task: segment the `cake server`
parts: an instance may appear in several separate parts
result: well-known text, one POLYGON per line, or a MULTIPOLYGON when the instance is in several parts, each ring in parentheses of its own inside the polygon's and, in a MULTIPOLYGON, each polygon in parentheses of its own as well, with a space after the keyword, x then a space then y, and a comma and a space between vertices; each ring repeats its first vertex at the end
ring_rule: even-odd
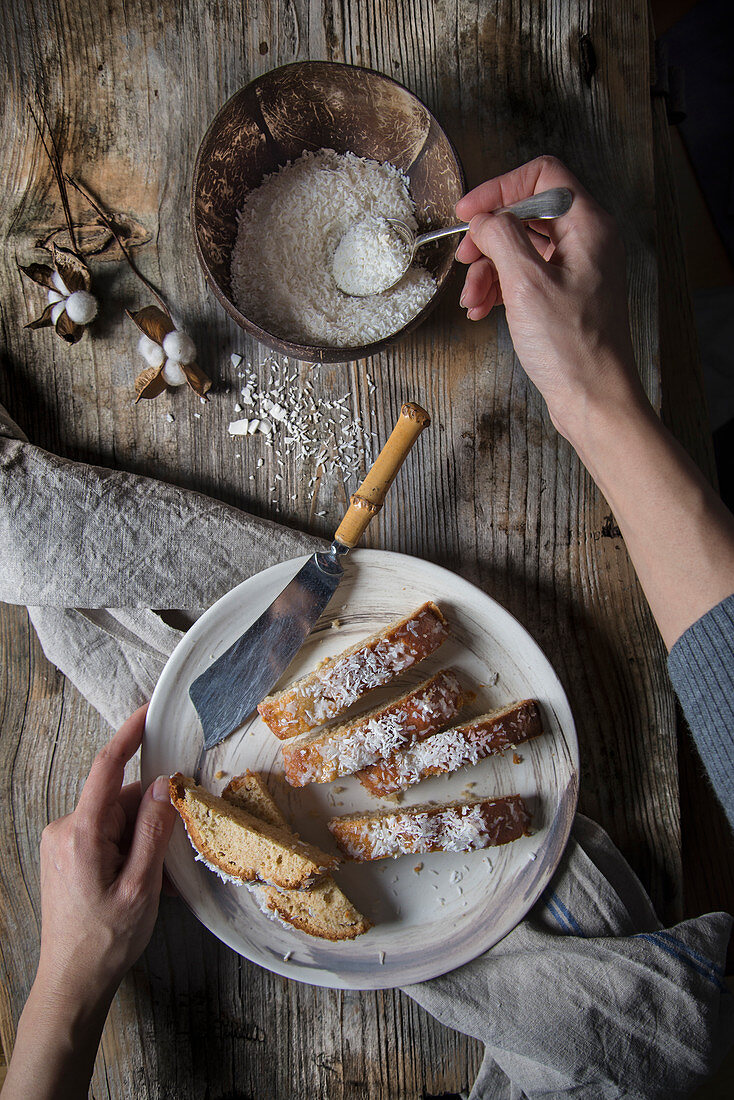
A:
POLYGON ((201 720, 205 749, 210 749, 239 727, 274 686, 290 663, 333 596, 343 575, 342 559, 358 542, 372 519, 382 506, 386 493, 420 433, 430 424, 429 414, 416 403, 403 404, 398 422, 363 482, 350 499, 350 505, 335 534, 330 550, 313 554, 270 606, 246 632, 242 635, 190 685, 189 694, 201 720))

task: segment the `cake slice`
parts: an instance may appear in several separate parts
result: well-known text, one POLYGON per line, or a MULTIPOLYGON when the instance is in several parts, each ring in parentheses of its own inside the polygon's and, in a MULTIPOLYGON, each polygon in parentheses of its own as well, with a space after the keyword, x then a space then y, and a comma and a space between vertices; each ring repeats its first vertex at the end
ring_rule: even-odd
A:
POLYGON ((281 828, 291 830, 288 822, 275 801, 259 773, 247 770, 240 775, 233 777, 222 792, 222 798, 271 825, 281 828))
POLYGON ((299 840, 287 829, 267 823, 200 786, 192 778, 176 773, 170 780, 170 800, 180 814, 197 857, 225 880, 241 884, 251 881, 260 881, 286 889, 305 888, 338 864, 338 860, 315 847, 299 840))
POLYGON ((357 861, 368 861, 382 858, 439 851, 465 852, 508 843, 526 834, 530 825, 530 817, 520 796, 511 795, 506 797, 438 805, 425 804, 394 811, 377 811, 351 814, 331 819, 327 824, 343 851, 357 861))
POLYGON ((278 738, 287 739, 307 732, 336 718, 367 693, 390 682, 405 670, 435 652, 450 633, 445 618, 437 606, 429 601, 410 614, 341 653, 322 662, 318 668, 297 681, 281 692, 267 697, 258 705, 259 714, 278 738))
POLYGON ((430 776, 451 772, 539 736, 543 731, 539 708, 535 700, 524 700, 473 719, 469 722, 434 734, 395 753, 385 760, 357 773, 360 782, 372 794, 381 797, 400 791, 430 776))
MULTIPOLYGON (((261 909, 270 917, 313 936, 334 941, 353 939, 369 930, 371 925, 342 892, 330 875, 326 875, 308 890, 282 890, 270 885, 249 883, 249 888, 256 898, 261 909)), ((287 822, 259 774, 249 771, 232 779, 221 794, 225 800, 272 825, 289 829, 287 822)))
POLYGON ((324 783, 341 776, 352 774, 390 756, 395 751, 415 740, 426 737, 444 727, 458 714, 465 701, 463 689, 454 675, 445 669, 396 700, 358 717, 351 722, 309 735, 294 742, 288 741, 281 747, 286 779, 292 786, 301 787, 313 782, 324 783))

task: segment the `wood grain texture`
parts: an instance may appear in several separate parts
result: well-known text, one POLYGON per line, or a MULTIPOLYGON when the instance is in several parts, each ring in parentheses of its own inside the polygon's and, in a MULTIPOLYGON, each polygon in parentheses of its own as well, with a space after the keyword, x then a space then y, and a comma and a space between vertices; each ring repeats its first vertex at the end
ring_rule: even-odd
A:
MULTIPOLYGON (((217 5, 81 0, 8 0, 0 56, 7 78, 0 130, 6 200, 0 208, 2 332, 0 398, 34 442, 63 455, 155 475, 304 528, 310 523, 320 533, 331 533, 354 486, 321 477, 315 506, 306 484, 311 473, 287 459, 279 499, 269 492, 275 472, 271 452, 252 483, 246 450, 226 437, 239 382, 228 355, 239 350, 266 376, 265 353, 229 321, 208 293, 195 259, 188 222, 189 184, 198 142, 220 105, 244 83, 275 65, 311 57, 373 66, 403 82, 426 102, 456 143, 471 185, 544 151, 559 154, 624 225, 635 348, 647 389, 659 404, 655 232, 647 11, 643 0, 421 0, 412 4, 379 0, 223 0, 217 5), (137 228, 139 265, 161 287, 194 337, 216 389, 208 407, 181 391, 132 407, 132 381, 141 364, 123 307, 139 308, 149 299, 123 266, 107 261, 93 263, 94 282, 105 300, 93 333, 70 351, 48 332, 28 333, 20 327, 37 313, 38 300, 18 275, 14 261, 33 259, 32 243, 62 223, 60 202, 23 102, 36 81, 43 87, 48 114, 61 136, 66 169, 137 228)), ((608 507, 555 429, 516 361, 502 313, 472 326, 457 307, 455 288, 413 337, 369 362, 297 370, 324 396, 351 392, 352 411, 384 442, 404 400, 415 399, 432 411, 433 423, 404 468, 366 542, 436 560, 481 585, 523 622, 552 657, 577 717, 582 756, 582 809, 606 826, 644 880, 664 917, 679 911, 680 877, 675 716, 660 643, 608 507)), ((442 1028, 400 993, 342 994, 287 983, 238 959, 205 933, 180 904, 165 898, 153 942, 113 1003, 91 1087, 94 1098, 151 1097, 420 1097, 467 1089, 482 1058, 479 1044, 442 1028)), ((38 836, 46 821, 70 809, 94 752, 108 734, 101 721, 44 660, 23 613, 13 610, 3 619, 6 654, 0 753, 4 801, 2 867, 2 1040, 8 1050, 35 965, 38 931, 38 836)), ((75 194, 72 207, 82 223, 93 221, 75 194)))

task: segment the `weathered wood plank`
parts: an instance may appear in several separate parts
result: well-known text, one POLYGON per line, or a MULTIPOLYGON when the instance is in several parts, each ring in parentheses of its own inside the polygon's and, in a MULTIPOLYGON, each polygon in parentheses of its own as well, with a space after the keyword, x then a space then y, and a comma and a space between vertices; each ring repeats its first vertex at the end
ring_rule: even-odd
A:
MULTIPOLYGON (((309 57, 370 65, 403 81, 433 108, 458 146, 471 184, 544 151, 559 154, 626 226, 635 345, 648 390, 658 400, 653 190, 646 9, 642 0, 531 0, 468 4, 283 0, 279 3, 94 3, 7 4, 8 32, 0 46, 12 93, 5 97, 0 140, 9 199, 0 210, 4 357, 0 397, 34 441, 63 454, 158 476, 304 527, 314 511, 313 530, 329 533, 344 506, 345 486, 322 478, 316 509, 306 488, 309 472, 287 463, 279 505, 271 502, 272 455, 252 483, 246 451, 227 437, 238 381, 228 356, 235 349, 259 365, 267 354, 235 328, 209 296, 195 261, 188 224, 188 191, 197 143, 222 101, 245 82, 275 65, 309 57), (13 267, 48 226, 61 224, 59 202, 23 102, 36 76, 43 80, 50 117, 65 132, 65 165, 95 193, 140 223, 151 240, 136 251, 142 268, 161 285, 194 337, 217 388, 207 408, 180 391, 151 404, 131 405, 135 335, 121 306, 146 304, 147 296, 124 268, 106 258, 92 265, 106 301, 93 338, 68 351, 48 333, 26 334, 18 324, 34 316, 37 300, 13 267)), ((352 390, 354 411, 384 440, 405 397, 425 402, 435 416, 370 535, 368 542, 438 560, 484 586, 523 621, 554 659, 577 715, 584 762, 582 806, 611 830, 663 909, 674 910, 680 884, 673 710, 659 642, 607 508, 550 422, 516 362, 502 315, 476 326, 464 321, 453 293, 415 336, 371 362, 323 368, 315 381, 320 396, 352 390)), ((466 1089, 480 1064, 480 1045, 444 1029, 399 993, 341 994, 288 983, 237 958, 211 938, 176 900, 164 899, 153 943, 115 1001, 98 1060, 91 1094, 100 1098, 159 1096, 392 1097, 415 1098, 466 1089)), ((3 794, 13 793, 0 860, 3 886, 1 1038, 8 1046, 35 964, 38 925, 37 838, 46 820, 70 809, 96 746, 107 736, 102 723, 47 664, 21 612, 6 614, 7 676, 0 748, 3 794)))

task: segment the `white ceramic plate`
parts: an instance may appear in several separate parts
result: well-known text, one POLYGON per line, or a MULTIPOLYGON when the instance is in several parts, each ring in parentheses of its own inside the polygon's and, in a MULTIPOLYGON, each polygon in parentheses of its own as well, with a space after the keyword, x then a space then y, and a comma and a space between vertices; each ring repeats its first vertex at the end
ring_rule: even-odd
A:
MULTIPOLYGON (((518 748, 522 763, 514 763, 512 753, 415 785, 405 793, 402 804, 520 793, 533 815, 533 835, 505 846, 472 853, 436 853, 343 866, 335 875, 347 894, 375 926, 355 941, 331 943, 284 927, 262 914, 248 889, 224 883, 195 859, 181 822, 177 823, 166 860, 168 875, 200 921, 233 950, 273 972, 312 984, 335 988, 365 989, 393 987, 429 979, 470 961, 500 940, 520 921, 541 894, 562 856, 575 812, 578 784, 578 747, 570 706, 553 668, 525 629, 489 596, 451 572, 415 558, 388 552, 360 549, 347 559, 346 574, 326 611, 282 679, 281 687, 313 668, 320 659, 341 650, 432 598, 451 622, 452 636, 432 657, 404 675, 400 684, 416 684, 444 666, 453 668, 478 694, 467 716, 528 696, 540 700, 545 735, 518 748)), ((250 768, 264 774, 280 806, 303 838, 329 850, 336 850, 325 820, 338 814, 395 803, 373 799, 354 778, 294 790, 283 781, 278 741, 257 716, 204 755, 201 728, 187 691, 192 681, 262 613, 307 559, 300 558, 273 566, 239 585, 210 608, 187 633, 170 658, 154 691, 147 719, 141 766, 143 783, 176 770, 195 777, 207 788, 219 791, 232 776, 250 768)), ((390 688, 370 695, 370 707, 390 695, 390 688)))

